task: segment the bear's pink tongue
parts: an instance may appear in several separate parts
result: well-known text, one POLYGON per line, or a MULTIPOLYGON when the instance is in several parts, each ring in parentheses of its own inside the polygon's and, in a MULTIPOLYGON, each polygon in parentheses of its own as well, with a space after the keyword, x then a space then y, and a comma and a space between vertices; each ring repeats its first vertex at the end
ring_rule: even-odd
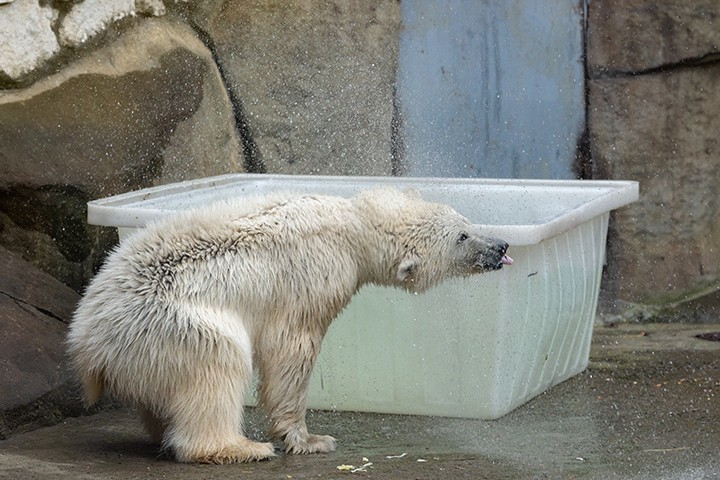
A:
POLYGON ((507 265, 512 265, 513 263, 513 259, 507 255, 504 255, 501 260, 501 263, 507 265))

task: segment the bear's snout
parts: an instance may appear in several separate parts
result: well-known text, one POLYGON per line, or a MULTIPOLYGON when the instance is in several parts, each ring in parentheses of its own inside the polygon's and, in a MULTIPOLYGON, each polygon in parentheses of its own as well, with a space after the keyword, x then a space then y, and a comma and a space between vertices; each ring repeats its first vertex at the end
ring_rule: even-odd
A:
POLYGON ((502 240, 493 238, 485 238, 484 246, 480 249, 476 265, 480 267, 483 270, 497 270, 501 269, 503 265, 512 265, 513 259, 506 254, 509 247, 508 243, 502 240))

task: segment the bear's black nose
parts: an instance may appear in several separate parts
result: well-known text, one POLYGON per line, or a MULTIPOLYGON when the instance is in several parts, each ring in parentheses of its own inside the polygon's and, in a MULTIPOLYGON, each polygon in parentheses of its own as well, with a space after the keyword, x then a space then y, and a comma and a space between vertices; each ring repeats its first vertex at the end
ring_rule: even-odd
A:
POLYGON ((495 252, 495 262, 492 269, 498 270, 504 265, 511 265, 513 262, 512 258, 506 255, 509 245, 507 242, 501 240, 497 240, 493 249, 495 252))
POLYGON ((507 251, 509 247, 509 244, 503 241, 500 241, 500 246, 499 244, 500 252, 500 253, 504 255, 507 251))

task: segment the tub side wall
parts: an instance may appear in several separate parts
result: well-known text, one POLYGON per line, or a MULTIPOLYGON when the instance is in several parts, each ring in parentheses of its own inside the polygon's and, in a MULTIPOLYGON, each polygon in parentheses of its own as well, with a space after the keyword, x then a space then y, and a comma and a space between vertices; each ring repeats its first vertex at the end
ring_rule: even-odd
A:
POLYGON ((374 286, 361 291, 332 326, 326 338, 313 375, 308 405, 313 408, 494 419, 503 415, 551 387, 584 370, 587 365, 603 264, 608 214, 604 214, 571 230, 534 245, 513 249, 515 264, 498 272, 445 283, 420 296, 374 286))

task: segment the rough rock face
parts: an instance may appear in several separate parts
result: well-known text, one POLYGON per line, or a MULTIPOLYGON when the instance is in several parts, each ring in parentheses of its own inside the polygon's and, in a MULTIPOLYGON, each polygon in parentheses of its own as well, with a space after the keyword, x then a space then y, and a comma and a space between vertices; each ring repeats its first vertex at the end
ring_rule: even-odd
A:
POLYGON ((166 10, 162 0, 58 0, 54 1, 30 0, 2 0, 0 6, 0 80, 6 79, 12 82, 22 81, 27 74, 40 67, 59 53, 62 47, 76 47, 86 42, 105 30, 120 19, 137 15, 163 15, 166 10))
POLYGON ((352 2, 341 0, 279 2, 275 0, 265 0, 254 2, 196 2, 190 17, 214 42, 219 63, 227 76, 230 90, 241 100, 246 122, 257 149, 254 161, 260 171, 295 174, 389 175, 391 171, 390 147, 394 84, 400 24, 400 4, 395 0, 352 2))
POLYGON ((52 29, 53 11, 49 6, 42 6, 35 0, 17 0, 12 3, 0 4, 0 52, 0 81, 7 79, 17 79, 37 68, 45 61, 53 57, 60 49, 59 43, 52 29))
POLYGON ((626 2, 612 1, 591 2, 588 39, 590 68, 588 117, 592 154, 597 177, 637 179, 641 187, 640 201, 616 213, 612 226, 606 287, 610 296, 633 302, 664 300, 679 296, 720 278, 720 144, 717 133, 720 129, 720 64, 715 59, 720 52, 720 4, 713 1, 689 2, 626 2))
POLYGON ((603 0, 589 3, 588 67, 593 75, 609 72, 635 73, 684 62, 694 62, 711 59, 720 53, 720 7, 716 0, 701 0, 689 2, 682 0, 665 0, 661 1, 643 0, 629 2, 621 0, 603 0))
POLYGON ((228 99, 210 53, 187 26, 177 21, 157 19, 143 21, 109 41, 107 46, 86 53, 66 67, 26 88, 0 92, 0 199, 0 243, 50 272, 67 284, 80 289, 97 259, 96 245, 109 242, 97 238, 97 229, 85 225, 85 203, 91 199, 165 182, 242 170, 242 159, 228 99))
POLYGON ((612 266, 622 286, 620 293, 629 300, 639 300, 648 295, 676 294, 694 287, 699 280, 710 279, 720 274, 720 190, 720 142, 715 132, 720 131, 720 87, 711 87, 720 77, 720 64, 666 74, 596 80, 591 85, 592 108, 590 118, 593 125, 592 140, 594 159, 607 178, 639 179, 642 193, 640 201, 618 212, 614 218, 615 240, 612 244, 614 262, 612 266))
POLYGON ((78 294, 52 277, 36 269, 0 246, 0 263, 4 266, 0 271, 0 392, 0 439, 5 438, 15 430, 54 422, 70 413, 79 414, 82 410, 82 402, 65 365, 64 340, 67 322, 71 319, 73 307, 79 298, 78 294))

